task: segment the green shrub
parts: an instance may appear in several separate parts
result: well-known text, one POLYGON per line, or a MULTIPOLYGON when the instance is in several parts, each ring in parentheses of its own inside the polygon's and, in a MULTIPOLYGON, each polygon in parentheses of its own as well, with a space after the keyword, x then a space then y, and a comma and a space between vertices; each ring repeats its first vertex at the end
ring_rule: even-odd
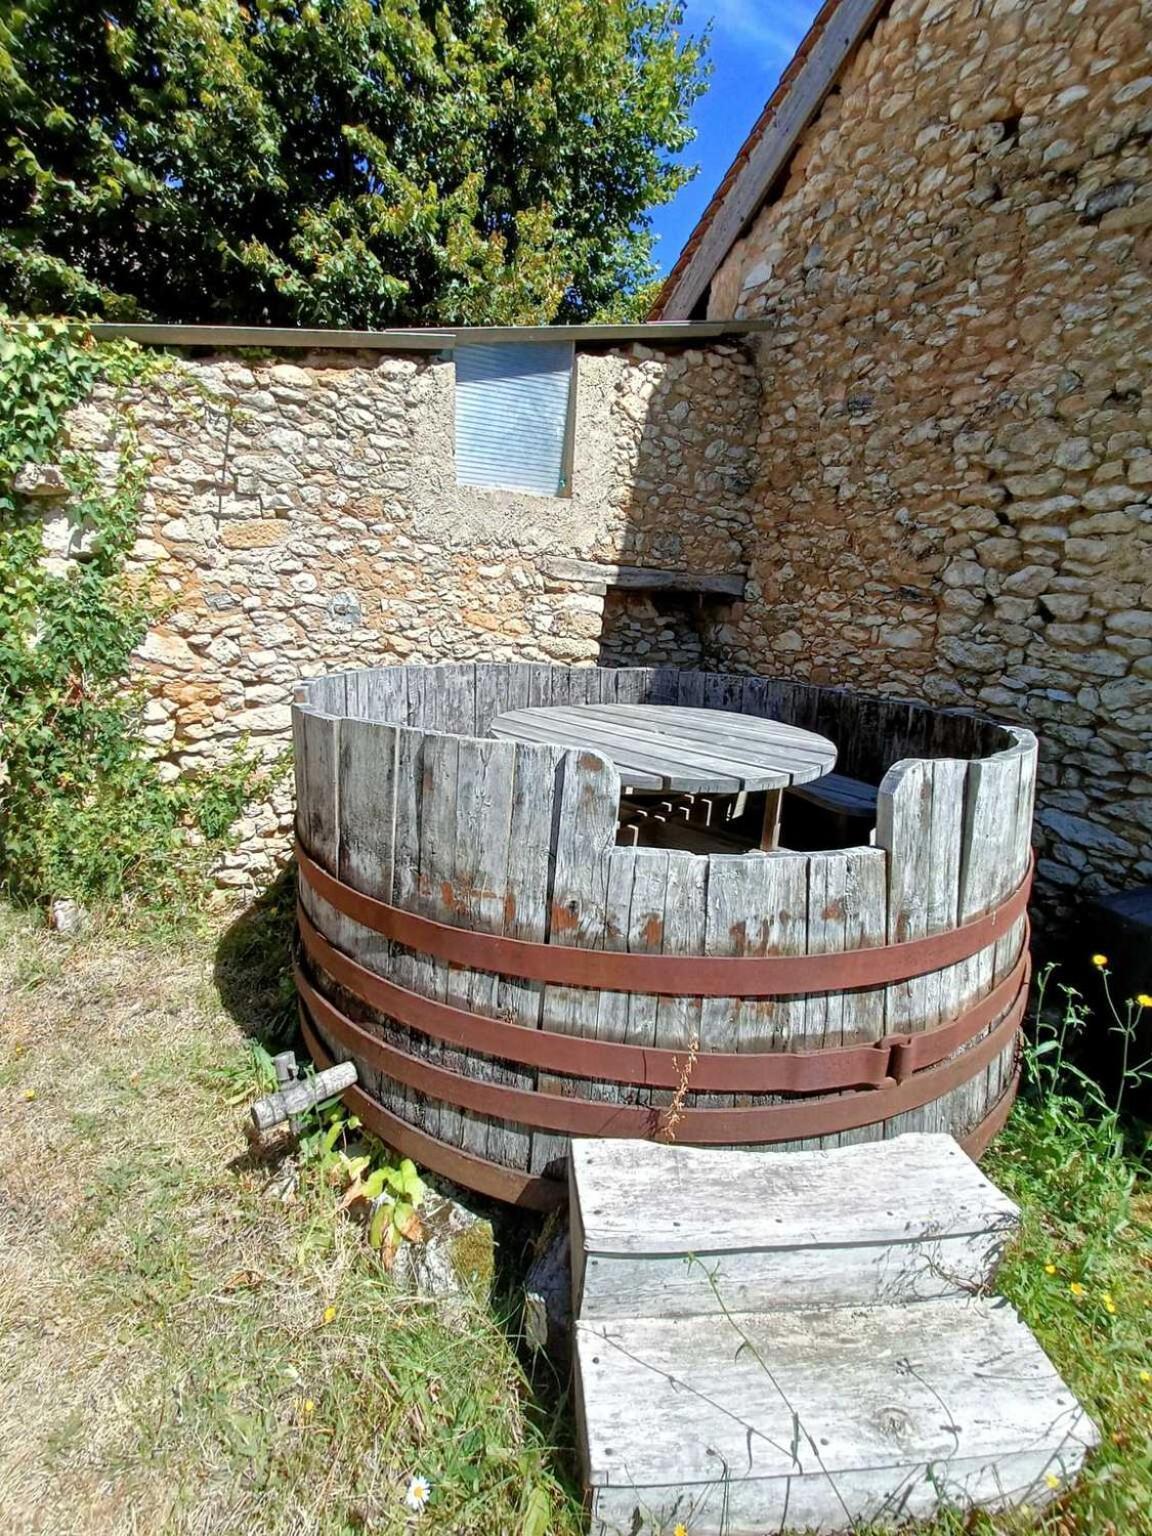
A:
POLYGON ((130 577, 123 566, 136 538, 146 462, 140 454, 129 409, 119 404, 119 457, 115 475, 101 474, 92 457, 61 442, 65 415, 102 379, 118 389, 167 364, 126 342, 99 345, 81 328, 58 321, 26 321, 0 312, 0 890, 18 902, 33 903, 64 896, 100 905, 127 896, 146 903, 184 901, 195 891, 260 775, 257 763, 242 751, 213 774, 165 782, 140 735, 141 691, 127 682, 132 653, 161 607, 147 582, 130 577), (58 465, 68 488, 63 505, 74 528, 84 530, 84 559, 69 559, 63 572, 43 559, 41 501, 21 495, 12 483, 25 465, 58 465))

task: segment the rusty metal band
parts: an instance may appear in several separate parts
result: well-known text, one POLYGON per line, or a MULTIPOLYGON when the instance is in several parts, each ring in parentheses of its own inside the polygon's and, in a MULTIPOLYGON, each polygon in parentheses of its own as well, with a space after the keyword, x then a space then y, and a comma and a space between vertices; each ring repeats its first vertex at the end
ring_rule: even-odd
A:
MULTIPOLYGON (((560 1096, 464 1075, 398 1049, 347 1017, 318 992, 297 966, 297 987, 313 1026, 337 1042, 353 1057, 417 1092, 461 1109, 537 1129, 586 1136, 658 1138, 665 1129, 668 1108, 560 1096)), ((858 1128, 922 1106, 976 1076, 1014 1039, 1027 1002, 1027 969, 1023 982, 1007 1014, 987 1035, 964 1051, 897 1084, 864 1092, 771 1105, 717 1109, 684 1108, 677 1112, 676 1136, 691 1144, 757 1143, 815 1137, 858 1128)))
MULTIPOLYGON (((302 948, 309 961, 356 998, 409 1028, 441 1041, 489 1056, 554 1073, 661 1088, 677 1089, 687 1060, 687 1052, 596 1040, 523 1026, 479 1014, 412 991, 364 967, 331 944, 299 906, 298 922, 302 948)), ((890 1086, 949 1056, 997 1020, 1019 992, 1028 963, 1027 931, 1020 957, 1010 973, 995 988, 946 1025, 912 1034, 896 1034, 858 1045, 797 1052, 728 1053, 701 1051, 692 1062, 692 1089, 702 1092, 773 1093, 811 1093, 890 1086)))
MULTIPOLYGON (((482 1194, 528 1209, 549 1210, 563 1203, 568 1196, 565 1183, 506 1167, 451 1146, 394 1115, 357 1084, 345 1090, 341 1097, 367 1128, 392 1148, 430 1170, 482 1194)), ((303 1006, 299 1014, 304 1042, 317 1067, 322 1070, 334 1061, 310 1025, 303 1006)))
POLYGON ((863 988, 905 980, 964 961, 1005 936, 1026 911, 1032 870, 1004 902, 982 916, 934 936, 820 956, 717 956, 634 954, 520 940, 440 923, 373 898, 339 880, 316 863, 296 840, 299 869, 309 889, 343 915, 393 941, 456 966, 493 972, 548 984, 663 995, 742 997, 788 996, 863 988))
MULTIPOLYGON (((354 1086, 344 1091, 343 1099, 360 1118, 365 1127, 391 1147, 430 1170, 478 1192, 524 1208, 551 1211, 567 1200, 567 1187, 563 1182, 507 1167, 445 1143, 392 1114, 362 1088, 354 1086)), ((1018 1071, 990 1113, 959 1142, 972 1159, 978 1160, 1006 1122, 1016 1095, 1019 1076, 1018 1071)), ((309 1025, 304 1008, 300 1009, 303 1039, 318 1068, 325 1069, 333 1060, 309 1025)))

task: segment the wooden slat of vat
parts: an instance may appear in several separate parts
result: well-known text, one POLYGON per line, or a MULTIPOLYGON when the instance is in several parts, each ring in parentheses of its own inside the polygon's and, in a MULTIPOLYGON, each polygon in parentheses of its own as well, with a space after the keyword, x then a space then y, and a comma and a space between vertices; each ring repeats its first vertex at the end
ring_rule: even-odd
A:
MULTIPOLYGON (((690 854, 670 853, 667 871, 662 948, 665 954, 699 954, 704 952, 708 869, 709 859, 690 854)), ((702 998, 690 996, 660 997, 657 1001, 654 1042, 658 1048, 677 1050, 681 1056, 680 1069, 685 1076, 686 1093, 685 1104, 692 1104, 690 1055, 693 1045, 699 1048, 702 998)), ((675 1096, 674 1090, 651 1090, 652 1105, 670 1106, 675 1096)), ((675 1125, 668 1129, 668 1139, 676 1140, 675 1125)))
POLYGON ((741 675, 726 673, 705 674, 703 690, 703 703, 705 708, 715 711, 719 710, 740 713, 743 705, 744 687, 744 679, 741 675))
MULTIPOLYGON (((393 863, 393 904, 407 910, 421 911, 419 892, 422 806, 426 736, 421 730, 401 729, 397 731, 394 810, 393 863)), ((429 957, 396 945, 390 978, 413 991, 429 994, 432 990, 431 979, 434 962, 429 957)), ((419 1129, 430 1130, 430 1102, 422 1095, 406 1089, 406 1108, 404 1117, 419 1129)))
MULTIPOLYGON (((606 871, 604 906, 603 949, 625 952, 629 949, 630 918, 638 861, 644 850, 616 848, 610 851, 605 857, 606 871)), ((594 1034, 597 1040, 624 1042, 628 1037, 630 998, 629 993, 604 990, 599 993, 594 1034)), ((610 1102, 637 1103, 638 1097, 636 1087, 593 1080, 587 1096, 610 1102)))
POLYGON ((603 700, 623 704, 648 702, 653 680, 657 674, 650 668, 623 668, 619 669, 604 669, 611 672, 613 679, 613 692, 610 699, 606 692, 602 693, 603 700))
MULTIPOLYGON (((631 902, 628 916, 627 947, 631 953, 664 953, 667 892, 671 860, 678 856, 658 849, 635 849, 623 854, 633 860, 634 870, 631 902)), ((652 994, 634 993, 627 995, 627 1014, 624 1040, 629 1044, 651 1046, 655 1043, 659 1000, 652 994)), ((650 1103, 650 1094, 646 1088, 635 1093, 635 1102, 650 1103)), ((598 1038, 609 1038, 598 1033, 598 1038)))
POLYGON ((475 735, 476 717, 475 686, 475 663, 449 663, 439 665, 429 670, 433 674, 425 684, 425 729, 467 736, 475 735))
MULTIPOLYGON (((886 860, 883 851, 865 847, 815 855, 810 859, 807 920, 807 954, 814 955, 836 953, 884 943, 885 926, 886 860)), ((811 994, 804 999, 804 1017, 800 1033, 794 1039, 794 1049, 812 1050, 877 1039, 885 1033, 883 990, 875 988, 864 991, 811 994)), ((856 1130, 802 1142, 804 1148, 827 1147, 875 1138, 875 1128, 861 1127, 856 1130)))
MULTIPOLYGON (((936 933, 956 926, 967 764, 946 758, 934 761, 912 760, 900 764, 882 783, 878 797, 876 839, 888 852, 888 942, 895 943, 936 933)), ((919 1032, 954 1014, 952 987, 940 971, 891 985, 887 990, 886 1025, 888 1033, 919 1032)), ((931 1104, 890 1119, 884 1135, 936 1129, 940 1113, 931 1104)))
MULTIPOLYGON (((607 851, 613 844, 619 800, 619 778, 614 768, 592 752, 568 752, 560 765, 557 813, 554 818, 553 875, 549 904, 548 935, 551 942, 585 948, 602 948, 604 939, 607 851)), ((598 1010, 598 991, 586 988, 546 987, 544 996, 543 1027, 559 1032, 594 1037, 598 1010)), ((533 1135, 531 1171, 560 1173, 558 1164, 566 1155, 566 1138, 544 1131, 533 1135)), ((541 1092, 571 1093, 574 1085, 567 1079, 540 1072, 537 1085, 541 1092)))
MULTIPOLYGON (((454 872, 451 884, 454 911, 450 921, 485 934, 504 932, 516 748, 511 744, 488 740, 464 739, 457 743, 454 872)), ((481 1014, 498 1015, 499 978, 495 974, 451 967, 446 980, 446 1000, 481 1014)), ((447 1069, 493 1081, 501 1074, 494 1062, 446 1046, 439 1061, 447 1069)), ((494 1121, 461 1110, 461 1139, 455 1144, 486 1157, 494 1121)))
POLYGON ((667 667, 642 669, 646 674, 642 693, 635 702, 657 704, 674 704, 679 701, 681 680, 686 675, 677 668, 667 667))
MULTIPOLYGON (((748 894, 749 902, 745 915, 745 954, 804 955, 807 943, 807 897, 810 859, 808 855, 772 852, 760 856, 747 855, 753 882, 748 894)), ((785 996, 743 1000, 736 1009, 737 1050, 743 1053, 791 1051, 797 1034, 802 1035, 805 1015, 805 998, 785 996)), ((737 1105, 757 1102, 750 1097, 737 1095, 734 1101, 737 1105)))
MULTIPOLYGON (((423 915, 444 923, 454 923, 450 897, 454 887, 457 835, 457 790, 460 737, 434 734, 425 737, 420 815, 420 835, 418 909, 423 915)), ((463 1132, 463 1113, 458 1107, 439 1101, 429 1101, 427 1130, 452 1145, 460 1145, 463 1132)), ((446 962, 428 958, 426 964, 424 991, 429 995, 446 1001, 450 967, 446 962)), ((441 1065, 448 1048, 430 1038, 424 1053, 428 1060, 441 1065)))
POLYGON ((693 672, 681 672, 677 675, 675 696, 662 701, 662 702, 697 708, 702 707, 704 694, 706 674, 693 672))
MULTIPOLYGON (((1025 876, 1030 866, 1037 765, 1037 747, 1035 737, 1029 732, 1020 732, 1021 761, 1009 855, 1005 872, 1006 888, 1014 888, 1025 876)), ((1011 970, 1025 941, 1026 925, 1023 917, 996 947, 994 966, 994 980, 1000 980, 1011 970)), ((1007 1085, 1012 1073, 1014 1061, 1014 1053, 1004 1052, 999 1063, 994 1063, 989 1070, 990 1097, 997 1098, 1007 1085)))
MULTIPOLYGON (((807 859, 800 855, 759 855, 712 855, 708 861, 704 951, 708 955, 762 955, 770 953, 803 953, 807 859)), ((703 998, 701 1005, 700 1038, 702 1050, 732 1052, 781 1048, 780 1032, 795 1013, 796 999, 703 998)), ((730 1094, 702 1094, 696 1101, 700 1107, 730 1107, 737 1100, 730 1094)))
POLYGON ((527 707, 530 702, 530 678, 534 669, 530 663, 480 663, 475 665, 475 734, 484 738, 489 735, 492 722, 497 715, 508 710, 527 707))
MULTIPOLYGON (((297 796, 297 824, 301 843, 313 859, 332 874, 339 875, 340 848, 339 761, 342 720, 307 709, 293 709, 294 760, 297 796)), ((312 921, 339 948, 350 952, 357 926, 301 882, 301 902, 312 921)), ((333 1042, 327 1042, 336 1060, 344 1060, 347 1054, 333 1042)))
POLYGON ((399 725, 408 724, 408 698, 407 669, 401 666, 360 670, 347 675, 347 712, 350 717, 399 725))
MULTIPOLYGON (((980 915, 1009 893, 1012 887, 1014 834, 1022 761, 1020 754, 1002 753, 993 758, 969 763, 964 837, 959 882, 959 916, 961 921, 980 915)), ((946 1119, 960 1131, 972 1128, 999 1095, 999 1063, 992 1063, 987 1070, 952 1093, 946 1119)), ((986 994, 995 983, 997 945, 991 946, 953 968, 958 1007, 967 1007, 986 994)))
MULTIPOLYGON (((361 892, 391 901, 394 881, 395 787, 397 729, 367 718, 349 718, 341 722, 338 764, 339 878, 361 892)), ((385 976, 391 975, 398 947, 370 929, 344 919, 344 942, 337 945, 370 970, 385 976)), ((394 1113, 406 1118, 409 1093, 403 1086, 362 1066, 363 1087, 394 1113)), ((387 1043, 408 1048, 407 1032, 381 1019, 376 1026, 387 1043)), ((366 689, 361 699, 365 707, 371 707, 371 695, 366 689)))
MULTIPOLYGON (((564 750, 555 747, 516 746, 505 889, 504 932, 510 937, 542 943, 547 935, 548 902, 551 873, 553 814, 564 750)), ((498 1016, 532 1029, 540 1028, 544 989, 541 983, 502 977, 497 988, 496 1009, 498 1016)), ((490 1122, 487 1157, 513 1167, 528 1169, 532 1142, 532 1132, 507 1121, 490 1122)), ((536 1086, 535 1071, 495 1065, 495 1079, 526 1090, 536 1086)))

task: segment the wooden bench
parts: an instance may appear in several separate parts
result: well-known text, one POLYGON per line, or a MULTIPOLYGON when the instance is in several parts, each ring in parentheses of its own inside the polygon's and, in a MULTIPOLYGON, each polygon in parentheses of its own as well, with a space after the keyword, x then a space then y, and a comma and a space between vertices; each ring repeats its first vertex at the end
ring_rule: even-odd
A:
POLYGON ((788 793, 841 817, 874 821, 877 807, 878 787, 840 773, 831 773, 809 783, 789 788, 788 793))

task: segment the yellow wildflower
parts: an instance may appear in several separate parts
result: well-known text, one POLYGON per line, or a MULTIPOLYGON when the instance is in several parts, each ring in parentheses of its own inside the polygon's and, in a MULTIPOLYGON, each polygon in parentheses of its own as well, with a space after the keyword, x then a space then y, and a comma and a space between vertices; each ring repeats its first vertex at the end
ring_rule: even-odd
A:
POLYGON ((31 1102, 35 1100, 37 1096, 37 1091, 33 1087, 23 1090, 22 1097, 25 1102, 31 1102))
POLYGON ((1044 1267, 1045 1273, 1049 1275, 1054 1275, 1056 1272, 1056 1265, 1048 1262, 1044 1267))
POLYGON ((1104 968, 1108 963, 1108 958, 1105 954, 1097 953, 1092 955, 1091 959, 1094 966, 1098 968, 1104 968))
POLYGON ((678 1522, 674 1528, 673 1532, 673 1536, 688 1536, 687 1528, 683 1522, 678 1522))
POLYGON ((1115 1314, 1117 1309, 1113 1298, 1109 1292, 1102 1292, 1101 1299, 1106 1310, 1110 1314, 1115 1314))
POLYGON ((1070 1282, 1069 1289, 1073 1296, 1078 1298, 1086 1295, 1086 1287, 1079 1282, 1070 1282))
POLYGON ((1060 1481, 1059 1477, 1049 1471, 1046 1475, 1045 1480, 1049 1488, 1054 1490, 1060 1488, 1060 1481))
POLYGON ((315 1401, 309 1398, 302 1401, 302 1411, 305 1416, 311 1416, 315 1410, 315 1401))
POLYGON ((1139 1379, 1142 1384, 1149 1384, 1152 1380, 1152 1373, 1147 1370, 1142 1370, 1139 1374, 1139 1379))
POLYGON ((1139 993, 1136 998, 1137 1005, 1142 1009, 1152 1009, 1152 995, 1145 993, 1139 993))
POLYGON ((330 1305, 324 1309, 323 1316, 323 1323, 327 1325, 333 1322, 336 1317, 336 1306, 330 1305))

